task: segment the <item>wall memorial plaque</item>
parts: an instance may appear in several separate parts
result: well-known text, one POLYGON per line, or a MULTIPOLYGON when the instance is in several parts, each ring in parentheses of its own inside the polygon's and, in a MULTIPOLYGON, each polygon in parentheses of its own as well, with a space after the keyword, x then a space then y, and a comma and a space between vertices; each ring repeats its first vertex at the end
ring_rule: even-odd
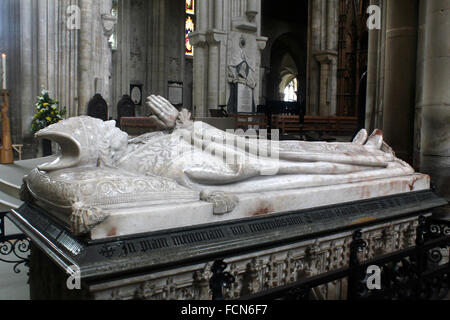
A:
POLYGON ((175 106, 184 104, 183 103, 183 85, 178 83, 170 83, 168 87, 168 100, 175 106))
POLYGON ((130 95, 134 105, 142 105, 142 85, 130 85, 130 95))
POLYGON ((240 113, 252 113, 253 111, 253 90, 249 87, 238 82, 237 87, 237 112, 240 113))

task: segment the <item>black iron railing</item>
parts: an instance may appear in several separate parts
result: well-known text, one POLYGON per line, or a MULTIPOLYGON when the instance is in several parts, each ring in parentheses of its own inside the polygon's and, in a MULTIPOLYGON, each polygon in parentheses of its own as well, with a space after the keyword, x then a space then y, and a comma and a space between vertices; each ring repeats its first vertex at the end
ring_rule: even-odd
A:
POLYGON ((6 235, 5 228, 5 219, 7 212, 0 212, 0 261, 7 263, 13 264, 13 271, 16 273, 20 273, 22 267, 29 268, 29 263, 30 241, 24 234, 18 234, 6 235))
MULTIPOLYGON (((352 300, 384 299, 399 300, 434 300, 442 299, 448 296, 450 285, 450 263, 444 261, 443 250, 449 251, 450 245, 450 226, 449 221, 430 218, 420 216, 418 226, 416 230, 416 246, 384 255, 361 262, 359 256, 364 250, 367 245, 360 230, 356 230, 353 234, 353 239, 350 245, 350 257, 348 266, 282 286, 277 287, 239 298, 243 300, 275 299, 284 300, 310 300, 314 288, 336 281, 347 281, 347 299, 352 300), (368 289, 369 267, 374 267, 380 270, 380 288, 374 289, 368 289)), ((0 213, 0 261, 12 264, 14 273, 21 273, 21 266, 29 267, 30 240, 23 234, 5 235, 5 218, 7 213, 0 213)), ((220 300, 224 298, 223 289, 235 281, 234 277, 226 271, 227 265, 223 260, 217 260, 212 267, 212 276, 210 280, 210 288, 213 294, 213 299, 220 300)))
MULTIPOLYGON (((450 284, 450 262, 443 263, 442 250, 449 250, 450 242, 450 229, 448 221, 430 219, 420 216, 417 229, 416 246, 361 262, 358 257, 367 245, 363 238, 360 230, 354 231, 353 240, 350 246, 350 259, 348 267, 337 269, 330 272, 305 279, 286 285, 263 291, 239 298, 243 300, 309 300, 313 289, 332 282, 347 279, 347 300, 377 300, 381 299, 398 300, 436 300, 443 299, 448 296, 450 284), (368 288, 369 275, 367 271, 374 268, 379 270, 380 288, 368 288)), ((216 269, 210 285, 214 297, 223 297, 222 289, 234 282, 234 278, 228 277, 220 277, 216 269)), ((220 271, 225 273, 226 265, 223 261, 219 260, 221 266, 220 271)))

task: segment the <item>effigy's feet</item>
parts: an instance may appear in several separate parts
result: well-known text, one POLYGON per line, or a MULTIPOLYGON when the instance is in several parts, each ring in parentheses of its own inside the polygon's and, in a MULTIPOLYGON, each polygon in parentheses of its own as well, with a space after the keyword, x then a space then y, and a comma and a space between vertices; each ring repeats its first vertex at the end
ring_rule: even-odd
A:
POLYGON ((363 145, 369 148, 373 149, 378 150, 382 149, 384 144, 382 131, 377 129, 376 129, 369 138, 368 133, 365 129, 363 129, 359 131, 359 132, 356 136, 353 141, 354 144, 363 145))
POLYGON ((368 137, 368 133, 367 130, 363 129, 359 131, 359 132, 356 136, 353 141, 354 144, 363 145, 367 142, 368 137))
POLYGON ((376 129, 368 139, 368 140, 365 145, 367 147, 372 149, 379 150, 382 148, 383 144, 383 135, 381 130, 377 129, 376 129))

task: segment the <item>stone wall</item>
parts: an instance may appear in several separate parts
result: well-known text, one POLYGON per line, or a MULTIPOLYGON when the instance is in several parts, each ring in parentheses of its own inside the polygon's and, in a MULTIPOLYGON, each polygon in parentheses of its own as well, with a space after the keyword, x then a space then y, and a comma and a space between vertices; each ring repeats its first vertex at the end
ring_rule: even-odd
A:
MULTIPOLYGON (((385 65, 386 26, 386 19, 382 18, 381 23, 381 29, 377 29, 369 30, 368 63, 367 95, 366 96, 366 129, 371 132, 377 128, 382 128, 383 117, 384 95, 385 65)), ((375 5, 380 7, 382 17, 385 17, 387 8, 386 3, 387 0, 371 0, 369 5, 375 5)))
POLYGON ((68 117, 86 113, 88 100, 96 93, 101 93, 109 103, 110 99, 110 83, 111 61, 107 35, 108 23, 107 16, 111 10, 111 0, 92 1, 88 0, 6 0, 1 2, 0 19, 2 26, 0 30, 1 49, 8 54, 8 88, 11 92, 11 121, 13 144, 24 143, 24 158, 34 157, 36 153, 36 142, 33 138, 30 128, 35 109, 36 98, 43 88, 50 90, 52 96, 59 100, 61 107, 66 107, 68 117), (74 23, 80 17, 80 24, 74 23))
POLYGON ((267 38, 261 36, 261 0, 233 0, 229 1, 219 0, 212 1, 198 1, 197 16, 197 31, 191 35, 191 42, 194 46, 195 50, 193 70, 193 76, 195 80, 193 86, 193 97, 194 115, 198 117, 209 116, 209 109, 218 109, 218 105, 227 105, 231 90, 229 75, 229 67, 244 60, 243 55, 250 66, 251 77, 256 80, 256 87, 252 88, 256 106, 259 102, 261 71, 261 52, 264 48, 267 38), (243 45, 242 39, 246 40, 243 45))
POLYGON ((323 0, 309 0, 309 29, 308 62, 309 71, 308 80, 308 92, 309 98, 307 110, 309 114, 314 115, 328 116, 336 114, 337 100, 336 101, 337 87, 337 58, 338 54, 337 50, 338 42, 338 0, 333 0, 329 1, 323 0))
MULTIPOLYGON (((439 195, 450 201, 450 92, 449 88, 450 78, 450 40, 448 32, 450 25, 450 0, 435 0, 431 1, 421 0, 420 5, 418 44, 416 101, 415 108, 416 112, 415 131, 415 154, 416 166, 423 172, 431 175, 432 182, 436 187, 439 195)), ((450 208, 443 210, 449 216, 450 208)))
POLYGON ((269 2, 263 2, 262 23, 262 35, 268 38, 266 46, 262 53, 262 60, 261 67, 263 72, 262 77, 261 103, 263 104, 268 100, 279 100, 284 98, 280 91, 280 84, 282 81, 282 73, 289 69, 291 73, 292 67, 296 73, 299 83, 298 87, 303 103, 307 98, 307 71, 308 21, 308 16, 307 1, 303 2, 298 1, 295 5, 290 1, 283 1, 279 3, 269 2), (294 66, 286 65, 286 59, 292 61, 294 66), (288 6, 292 6, 292 12, 286 12, 285 9, 288 6))
MULTIPOLYGON (((449 132, 450 114, 450 97, 448 88, 450 73, 450 56, 448 30, 450 22, 450 0, 419 1, 403 0, 396 1, 372 0, 371 4, 382 6, 381 30, 374 30, 369 32, 369 54, 366 126, 371 129, 378 127, 383 129, 386 142, 393 147, 399 157, 413 164, 416 170, 430 175, 437 192, 440 196, 450 199, 449 187, 450 179, 450 136, 449 132)), ((447 212, 448 208, 442 211, 447 212)))
MULTIPOLYGON (((145 106, 145 98, 151 94, 158 94, 168 97, 168 84, 173 82, 185 84, 183 92, 189 91, 193 78, 185 75, 186 58, 184 52, 184 21, 185 17, 183 0, 170 1, 154 0, 149 1, 139 0, 119 0, 117 34, 117 50, 113 54, 113 80, 114 84, 113 107, 116 113, 116 104, 124 94, 130 94, 130 84, 142 85, 143 103, 137 107, 137 116, 145 116, 148 112, 145 106)), ((187 93, 185 97, 186 101, 185 106, 189 108, 190 104, 190 97, 187 93)))

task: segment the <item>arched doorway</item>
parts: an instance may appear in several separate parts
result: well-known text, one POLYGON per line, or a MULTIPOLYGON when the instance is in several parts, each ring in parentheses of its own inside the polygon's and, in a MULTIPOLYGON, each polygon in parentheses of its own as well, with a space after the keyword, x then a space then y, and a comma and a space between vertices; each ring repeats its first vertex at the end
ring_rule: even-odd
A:
POLYGON ((298 36, 293 33, 288 33, 282 35, 275 40, 271 48, 270 57, 270 70, 267 76, 267 86, 266 88, 267 100, 274 100, 285 101, 288 99, 292 101, 293 94, 295 92, 296 102, 305 102, 306 84, 306 42, 302 41, 298 36), (284 92, 288 90, 290 94, 284 92), (284 96, 288 94, 288 98, 284 96))
POLYGON ((298 72, 297 67, 293 59, 290 54, 286 53, 282 60, 281 66, 279 90, 279 100, 291 102, 298 102, 301 98, 301 93, 299 92, 298 81, 298 72))
POLYGON ((282 85, 283 88, 284 86, 283 93, 283 100, 286 102, 297 102, 300 96, 301 97, 300 93, 298 90, 298 82, 296 78, 294 78, 290 81, 289 81, 287 85, 282 85))
POLYGON ((266 0, 262 0, 262 15, 261 24, 262 35, 268 38, 267 44, 262 54, 261 66, 265 71, 263 78, 261 100, 263 104, 267 101, 275 100, 280 101, 286 100, 284 91, 287 87, 291 93, 288 99, 293 99, 294 90, 298 101, 305 103, 306 97, 307 78, 308 8, 308 0, 302 0, 295 1, 287 0, 280 0, 276 1, 266 0))

